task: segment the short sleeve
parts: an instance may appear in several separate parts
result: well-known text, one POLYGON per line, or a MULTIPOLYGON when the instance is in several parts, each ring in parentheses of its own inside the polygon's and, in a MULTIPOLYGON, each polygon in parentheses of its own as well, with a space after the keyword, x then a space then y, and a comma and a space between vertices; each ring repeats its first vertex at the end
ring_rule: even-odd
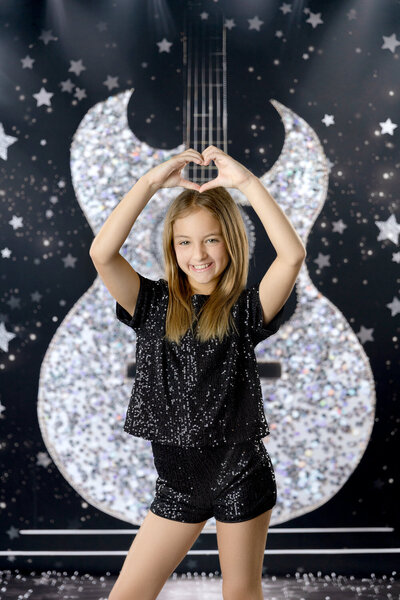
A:
POLYGON ((128 311, 117 302, 116 303, 116 316, 118 320, 135 330, 140 329, 151 316, 160 299, 160 285, 162 280, 157 281, 149 279, 138 272, 140 280, 140 285, 137 299, 133 315, 131 316, 128 311))
POLYGON ((259 295, 259 289, 260 281, 247 289, 248 296, 246 305, 249 312, 249 317, 250 335, 255 346, 265 339, 276 333, 279 329, 282 323, 285 312, 286 302, 266 326, 263 322, 263 311, 259 295))

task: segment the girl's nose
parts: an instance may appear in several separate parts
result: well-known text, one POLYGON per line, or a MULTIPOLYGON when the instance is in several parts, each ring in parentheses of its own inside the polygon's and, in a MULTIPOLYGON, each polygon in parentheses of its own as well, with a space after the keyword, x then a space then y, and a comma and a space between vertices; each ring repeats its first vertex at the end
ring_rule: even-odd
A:
POLYGON ((208 254, 207 250, 204 248, 200 248, 202 247, 195 249, 193 253, 194 256, 207 256, 208 254))
POLYGON ((203 248, 199 247, 201 248, 196 249, 193 255, 195 259, 196 258, 199 258, 200 260, 208 256, 207 250, 203 248))

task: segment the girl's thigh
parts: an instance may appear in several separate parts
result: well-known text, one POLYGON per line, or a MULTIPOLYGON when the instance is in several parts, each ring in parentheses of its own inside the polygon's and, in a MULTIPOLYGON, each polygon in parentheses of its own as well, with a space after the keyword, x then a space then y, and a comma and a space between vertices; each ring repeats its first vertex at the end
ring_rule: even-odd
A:
POLYGON ((186 555, 196 540, 207 521, 199 523, 184 523, 164 518, 154 514, 149 510, 133 541, 118 577, 109 596, 109 600, 152 600, 156 598, 168 578, 186 555))
POLYGON ((272 510, 271 509, 250 520, 234 523, 228 523, 216 521, 218 550, 222 574, 224 598, 244 598, 248 594, 255 593, 261 589, 262 570, 267 536, 272 510))

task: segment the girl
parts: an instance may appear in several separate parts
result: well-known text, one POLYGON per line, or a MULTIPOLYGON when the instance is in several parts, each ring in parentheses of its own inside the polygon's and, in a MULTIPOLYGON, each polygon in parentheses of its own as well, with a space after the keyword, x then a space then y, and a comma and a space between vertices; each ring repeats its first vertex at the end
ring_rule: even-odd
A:
POLYGON ((215 516, 224 600, 263 600, 261 581, 265 545, 272 509, 276 502, 276 483, 272 463, 262 440, 270 432, 264 414, 261 388, 254 348, 260 342, 277 331, 282 321, 284 308, 306 255, 302 242, 286 216, 256 176, 238 162, 215 146, 209 146, 201 154, 191 148, 150 170, 141 177, 110 215, 92 243, 90 254, 97 271, 115 300, 117 318, 136 331, 136 376, 124 426, 125 432, 150 440, 157 474, 155 497, 128 553, 108 600, 151 600, 156 598, 166 581, 188 552, 209 518, 215 516), (138 216, 155 192, 161 187, 186 187, 170 205, 165 220, 163 236, 165 278, 154 281, 136 272, 119 252, 138 216), (278 255, 259 283, 246 289, 248 270, 248 241, 240 211, 225 187, 236 188, 246 195, 260 219, 278 255), (206 167, 212 160, 218 169, 217 178, 200 186, 181 177, 181 170, 190 161, 206 167))

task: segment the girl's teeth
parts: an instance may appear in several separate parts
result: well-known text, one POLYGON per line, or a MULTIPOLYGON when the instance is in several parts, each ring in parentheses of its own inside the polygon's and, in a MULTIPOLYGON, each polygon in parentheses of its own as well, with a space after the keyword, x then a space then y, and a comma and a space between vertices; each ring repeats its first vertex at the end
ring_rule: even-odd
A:
POLYGON ((209 267, 211 263, 207 264, 209 265, 205 265, 201 267, 197 267, 193 265, 193 267, 197 270, 203 270, 209 267))

